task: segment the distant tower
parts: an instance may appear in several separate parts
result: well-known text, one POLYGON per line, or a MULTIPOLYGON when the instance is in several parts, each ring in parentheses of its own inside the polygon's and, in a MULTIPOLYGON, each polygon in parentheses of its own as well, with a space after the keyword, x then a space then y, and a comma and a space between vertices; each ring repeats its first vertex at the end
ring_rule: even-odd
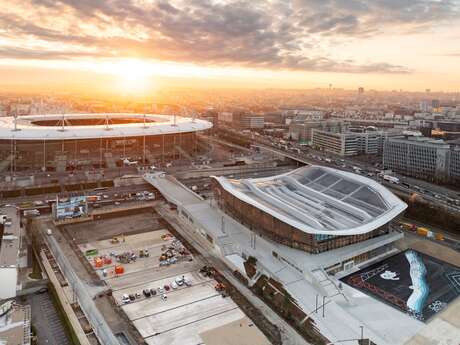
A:
POLYGON ((364 88, 363 87, 359 87, 358 90, 358 94, 363 94, 364 92, 364 88))

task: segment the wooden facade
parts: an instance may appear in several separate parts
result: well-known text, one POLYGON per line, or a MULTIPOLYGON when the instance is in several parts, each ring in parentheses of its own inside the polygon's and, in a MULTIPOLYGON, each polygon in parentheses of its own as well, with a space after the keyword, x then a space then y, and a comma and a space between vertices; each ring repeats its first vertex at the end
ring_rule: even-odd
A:
POLYGON ((388 224, 364 234, 354 235, 344 235, 336 236, 332 235, 324 236, 317 236, 307 233, 294 227, 263 211, 256 207, 241 200, 226 190, 214 179, 212 186, 215 198, 220 208, 239 222, 260 235, 287 246, 305 251, 311 253, 319 253, 353 244, 389 233, 389 224, 388 224))

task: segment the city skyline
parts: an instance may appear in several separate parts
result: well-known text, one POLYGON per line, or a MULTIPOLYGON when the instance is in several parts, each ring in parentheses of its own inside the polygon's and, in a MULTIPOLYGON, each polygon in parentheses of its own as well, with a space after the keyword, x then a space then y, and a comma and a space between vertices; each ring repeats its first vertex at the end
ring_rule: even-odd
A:
POLYGON ((149 94, 165 86, 186 86, 210 88, 322 88, 333 87, 354 89, 362 86, 366 89, 422 91, 428 88, 434 91, 458 91, 460 52, 454 43, 460 40, 459 1, 429 1, 425 0, 403 1, 255 1, 250 3, 230 1, 147 1, 123 1, 101 2, 61 0, 0 1, 5 11, 0 16, 0 72, 3 77, 0 84, 5 90, 12 89, 34 90, 38 89, 103 90, 116 94, 149 94))

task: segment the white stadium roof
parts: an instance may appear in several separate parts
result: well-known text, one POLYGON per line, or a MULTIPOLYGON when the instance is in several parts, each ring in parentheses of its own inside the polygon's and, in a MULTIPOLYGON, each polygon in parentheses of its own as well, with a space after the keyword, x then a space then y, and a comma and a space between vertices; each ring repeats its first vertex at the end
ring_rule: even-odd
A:
POLYGON ((223 188, 241 200, 306 233, 332 235, 353 235, 367 233, 387 223, 405 210, 407 205, 384 187, 371 179, 355 174, 321 166, 310 166, 297 169, 285 174, 264 178, 235 180, 222 177, 213 177, 220 183, 223 188))
POLYGON ((173 115, 139 114, 127 113, 105 114, 92 114, 71 114, 33 115, 17 117, 15 131, 15 121, 14 117, 0 117, 0 139, 31 140, 62 140, 108 138, 121 137, 152 136, 157 135, 200 131, 208 129, 212 127, 211 123, 203 120, 177 116, 175 125, 173 115), (91 119, 96 119, 100 120, 101 124, 95 125, 69 125, 66 123, 75 120, 88 120, 91 119), (63 131, 61 125, 38 125, 37 122, 50 121, 62 121, 63 118, 66 124, 63 131), (110 124, 110 119, 135 119, 139 121, 135 123, 110 124), (109 125, 104 124, 107 117, 109 120, 109 125))

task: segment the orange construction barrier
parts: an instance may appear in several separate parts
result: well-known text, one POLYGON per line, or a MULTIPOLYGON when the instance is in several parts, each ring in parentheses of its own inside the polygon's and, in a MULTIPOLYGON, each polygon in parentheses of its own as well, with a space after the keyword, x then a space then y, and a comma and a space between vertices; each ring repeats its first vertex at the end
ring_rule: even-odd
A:
POLYGON ((119 265, 118 265, 116 266, 115 267, 115 274, 123 274, 124 272, 124 267, 119 265))

